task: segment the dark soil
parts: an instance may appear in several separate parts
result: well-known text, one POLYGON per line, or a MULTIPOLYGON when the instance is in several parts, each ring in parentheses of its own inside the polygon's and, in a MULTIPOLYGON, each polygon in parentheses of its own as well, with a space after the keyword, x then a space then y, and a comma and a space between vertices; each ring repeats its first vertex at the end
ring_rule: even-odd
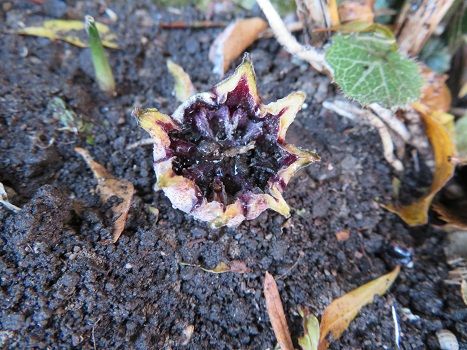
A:
MULTIPOLYGON (((111 3, 119 18, 112 28, 119 36, 122 49, 108 53, 118 86, 118 97, 110 99, 96 89, 87 51, 59 41, 1 33, 0 55, 0 182, 17 192, 9 199, 23 210, 15 214, 0 206, 0 307, 0 347, 8 349, 70 349, 272 349, 276 343, 266 311, 261 287, 266 270, 275 275, 294 339, 301 335, 301 322, 296 309, 305 305, 318 316, 333 299, 392 269, 399 259, 391 250, 395 243, 413 250, 414 268, 405 267, 388 294, 364 308, 339 341, 332 343, 331 349, 393 349, 394 331, 390 307, 394 304, 400 319, 402 349, 438 349, 435 331, 444 327, 455 333, 464 350, 467 346, 467 310, 460 297, 458 287, 444 284, 449 269, 443 252, 444 234, 427 227, 410 231, 397 217, 378 206, 390 200, 392 172, 383 158, 377 131, 327 112, 320 104, 336 93, 326 78, 314 74, 305 63, 294 61, 273 39, 261 40, 250 49, 263 99, 268 102, 301 88, 307 93, 307 108, 301 111, 289 132, 287 141, 318 152, 323 161, 300 172, 289 185, 284 197, 294 209, 290 221, 271 211, 235 229, 212 230, 172 207, 162 193, 153 191, 152 151, 149 145, 128 152, 125 147, 148 136, 130 115, 134 106, 156 107, 169 114, 178 106, 171 92, 173 83, 164 63, 169 57, 187 70, 199 91, 207 91, 217 80, 207 59, 209 46, 220 29, 190 30, 158 30, 158 21, 204 19, 204 15, 189 7, 178 13, 158 8, 149 1, 116 1, 111 3), (136 190, 125 231, 115 245, 104 245, 99 242, 110 237, 111 229, 106 218, 112 203, 100 204, 93 175, 73 148, 83 146, 114 175, 132 181, 136 190), (50 115, 46 105, 57 95, 89 126, 77 135, 60 129, 62 125, 50 115), (213 274, 192 266, 181 266, 181 261, 213 269, 218 263, 242 260, 252 272, 213 274), (349 240, 338 241, 335 234, 343 229, 351 231, 349 240), (416 317, 412 320, 402 308, 410 309, 416 317), (189 326, 195 327, 191 339, 186 334, 189 326), (158 218, 150 207, 159 209, 158 218)), ((12 30, 22 22, 30 26, 50 17, 95 15, 100 20, 96 1, 80 1, 63 7, 61 1, 46 1, 47 7, 29 2, 2 2, 0 31, 12 30)), ((230 20, 234 15, 218 14, 219 20, 230 20)))

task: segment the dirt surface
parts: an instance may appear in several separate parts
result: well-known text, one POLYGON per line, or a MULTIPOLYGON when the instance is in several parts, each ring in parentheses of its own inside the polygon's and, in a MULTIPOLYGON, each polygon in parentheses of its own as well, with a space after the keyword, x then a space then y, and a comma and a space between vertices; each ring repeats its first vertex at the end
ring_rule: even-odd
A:
MULTIPOLYGON (((213 230, 173 208, 162 193, 153 191, 152 146, 143 146, 127 152, 126 146, 147 136, 130 114, 134 106, 156 107, 169 114, 178 106, 171 92, 173 82, 164 65, 168 57, 185 68, 199 91, 208 90, 217 80, 207 59, 209 46, 221 29, 185 30, 158 30, 159 21, 203 19, 205 15, 190 7, 176 13, 143 1, 114 1, 111 6, 119 18, 111 27, 118 34, 121 49, 109 52, 118 87, 118 96, 112 100, 99 92, 93 79, 88 52, 62 42, 2 33, 0 51, 0 182, 16 191, 9 199, 23 210, 15 214, 0 206, 0 348, 110 349, 272 349, 276 343, 265 308, 262 286, 265 271, 271 272, 277 280, 294 340, 302 333, 297 308, 305 305, 318 316, 333 299, 388 271, 399 261, 390 248, 396 243, 413 250, 413 268, 405 267, 388 294, 364 308, 339 341, 332 343, 331 349, 394 349, 394 327, 390 307, 394 305, 400 320, 402 349, 438 349, 435 331, 444 327, 455 333, 463 349, 467 348, 467 309, 460 298, 458 287, 444 284, 448 269, 443 251, 445 234, 426 227, 410 231, 397 217, 378 206, 391 200, 392 171, 384 160, 377 131, 323 110, 322 102, 336 93, 326 78, 313 73, 306 64, 294 60, 272 39, 259 40, 250 50, 264 101, 271 101, 299 88, 307 92, 306 108, 300 112, 289 133, 288 142, 318 151, 323 161, 300 172, 289 185, 284 197, 294 209, 290 221, 271 211, 235 229, 213 230), (111 237, 108 215, 113 201, 102 206, 95 191, 96 182, 86 164, 72 149, 78 145, 85 148, 114 175, 132 181, 136 190, 125 231, 115 245, 102 245, 100 241, 111 237), (87 124, 86 130, 75 134, 65 130, 46 106, 57 95, 87 124), (208 268, 235 260, 243 261, 252 272, 213 274, 181 263, 196 264, 208 268), (351 232, 348 241, 338 241, 335 234, 343 229, 351 232), (159 209, 158 217, 150 207, 159 209)), ((45 18, 93 15, 100 19, 96 2, 76 2, 63 8, 61 1, 46 1, 47 6, 34 5, 32 1, 4 6, 0 13, 0 33, 15 28, 21 23, 36 24, 45 18)), ((218 20, 230 20, 233 15, 217 14, 218 20)))

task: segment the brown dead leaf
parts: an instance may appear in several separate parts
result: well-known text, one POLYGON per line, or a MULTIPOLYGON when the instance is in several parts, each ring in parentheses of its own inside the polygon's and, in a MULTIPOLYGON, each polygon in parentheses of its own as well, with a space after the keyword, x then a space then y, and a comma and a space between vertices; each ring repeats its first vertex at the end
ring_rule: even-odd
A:
POLYGON ((247 48, 255 41, 256 41, 260 33, 266 29, 268 25, 266 21, 258 17, 241 19, 230 24, 215 40, 211 46, 209 53, 209 58, 214 64, 214 72, 222 76, 228 69, 232 61, 239 57, 243 52, 247 48))
POLYGON ((415 103, 413 106, 421 116, 424 122, 427 136, 431 144, 434 153, 435 165, 433 180, 432 184, 428 193, 411 204, 400 206, 389 204, 385 208, 396 214, 410 226, 422 225, 428 223, 428 210, 434 197, 443 187, 453 175, 455 167, 451 158, 455 155, 455 148, 454 143, 445 127, 430 114, 427 107, 419 103, 415 103))
POLYGON ((176 97, 179 102, 184 102, 190 97, 196 93, 196 91, 192 83, 190 76, 185 72, 183 68, 169 59, 167 62, 167 67, 175 82, 174 87, 174 92, 176 97))
POLYGON ((134 192, 134 186, 128 180, 114 178, 103 166, 93 160, 88 151, 82 148, 76 147, 75 151, 82 156, 85 161, 92 171, 97 181, 97 188, 102 202, 106 202, 111 196, 116 196, 122 199, 122 202, 112 208, 113 216, 114 220, 112 238, 111 240, 105 241, 103 243, 107 244, 116 242, 124 229, 129 210, 134 192))
POLYGON ((348 230, 342 230, 340 231, 339 231, 335 234, 338 241, 345 241, 349 239, 350 235, 350 231, 348 230))
POLYGON ((331 334, 334 340, 338 339, 347 328, 352 320, 356 317, 362 307, 372 302, 376 295, 383 295, 390 287, 398 275, 400 270, 398 265, 393 271, 369 282, 362 286, 355 289, 341 297, 333 301, 325 310, 321 318, 320 333, 319 350, 324 350, 328 348, 329 344, 328 336, 331 334))
POLYGON ((212 269, 208 269, 199 265, 182 262, 180 262, 180 265, 185 266, 189 266, 198 268, 206 272, 219 274, 228 272, 239 273, 248 273, 252 271, 246 266, 246 265, 243 261, 235 260, 233 260, 228 264, 224 262, 221 262, 212 269))
POLYGON ((234 260, 229 263, 230 269, 231 272, 240 273, 247 273, 251 272, 251 269, 246 266, 245 262, 238 260, 234 260))
POLYGON ((341 23, 356 21, 361 21, 369 23, 374 23, 374 12, 373 10, 374 0, 344 0, 339 4, 338 9, 339 17, 341 23))
POLYGON ((267 310, 273 329, 275 335, 281 349, 284 350, 294 350, 284 311, 276 283, 272 275, 267 272, 266 271, 264 283, 264 294, 266 301, 267 310))
POLYGON ((447 112, 450 108, 452 100, 450 91, 446 84, 447 75, 441 75, 434 72, 426 66, 422 66, 421 73, 424 80, 424 84, 422 90, 420 102, 424 105, 431 111, 436 111, 447 112))

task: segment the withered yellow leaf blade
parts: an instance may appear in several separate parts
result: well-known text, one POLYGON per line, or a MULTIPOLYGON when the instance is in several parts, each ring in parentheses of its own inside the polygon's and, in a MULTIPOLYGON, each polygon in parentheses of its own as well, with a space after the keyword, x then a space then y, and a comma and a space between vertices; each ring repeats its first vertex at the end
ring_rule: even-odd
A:
POLYGON ((122 199, 122 202, 117 205, 112 207, 114 222, 113 226, 112 239, 109 241, 105 241, 102 243, 116 243, 122 232, 123 232, 131 203, 134 192, 134 187, 132 183, 126 180, 114 178, 102 165, 93 160, 88 151, 82 148, 76 147, 75 151, 82 156, 85 161, 92 171, 98 183, 97 188, 102 202, 106 202, 111 196, 116 196, 122 199))
POLYGON ((427 107, 418 103, 414 103, 413 106, 420 114, 425 125, 427 136, 431 144, 434 155, 435 165, 433 180, 428 193, 411 204, 402 206, 398 206, 390 204, 384 207, 390 211, 396 214, 410 226, 422 225, 428 223, 428 210, 435 195, 446 183, 454 175, 455 166, 452 161, 452 158, 455 154, 455 146, 448 130, 436 119, 430 114, 427 107))
POLYGON ((174 90, 175 96, 179 102, 184 102, 196 92, 191 80, 190 76, 186 73, 182 67, 169 59, 167 62, 167 67, 170 73, 174 79, 175 84, 174 85, 174 90))
POLYGON ((325 310, 321 319, 320 332, 319 350, 324 350, 328 348, 329 344, 329 336, 331 335, 334 340, 338 339, 348 327, 350 323, 357 315, 362 307, 372 302, 375 295, 383 295, 390 287, 398 275, 400 270, 398 265, 393 271, 376 279, 369 282, 362 286, 355 289, 341 297, 333 301, 325 310))
MULTIPOLYGON (((84 22, 76 20, 45 20, 41 26, 34 26, 22 28, 16 31, 17 34, 44 37, 53 40, 61 40, 82 48, 87 47, 86 34, 84 30, 84 22)), ((99 32, 104 47, 116 49, 118 48, 116 35, 110 31, 110 28, 104 24, 96 22, 96 26, 99 32)))
POLYGON ((272 275, 267 272, 266 271, 264 283, 264 292, 267 310, 273 330, 281 350, 294 350, 284 311, 276 283, 272 275))

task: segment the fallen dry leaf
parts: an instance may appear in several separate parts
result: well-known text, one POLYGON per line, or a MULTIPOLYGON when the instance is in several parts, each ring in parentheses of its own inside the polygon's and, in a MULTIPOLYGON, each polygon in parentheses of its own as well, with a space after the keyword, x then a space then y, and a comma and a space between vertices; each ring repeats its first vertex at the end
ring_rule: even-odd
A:
POLYGON ((237 20, 229 25, 215 40, 211 46, 209 53, 209 58, 212 63, 214 63, 214 72, 222 76, 228 69, 233 60, 237 58, 258 38, 260 33, 266 29, 268 25, 266 21, 258 17, 237 20))
POLYGON ((112 207, 114 222, 113 226, 112 239, 104 242, 105 244, 118 242, 117 241, 124 229, 129 210, 134 192, 134 187, 132 183, 126 180, 113 177, 104 167, 92 159, 88 151, 82 148, 76 147, 75 151, 82 156, 85 161, 92 171, 97 181, 97 189, 99 193, 101 201, 105 203, 111 196, 116 196, 122 199, 122 202, 117 205, 112 207))
POLYGON ((463 300, 465 305, 467 305, 467 282, 466 280, 462 280, 461 285, 461 292, 462 298, 463 300))
POLYGON ((431 144, 434 153, 435 165, 433 180, 432 184, 428 193, 411 204, 399 206, 390 204, 383 207, 396 214, 410 226, 422 225, 428 223, 428 210, 434 197, 443 187, 453 175, 455 166, 451 158, 455 155, 455 148, 454 143, 445 127, 430 114, 427 107, 416 102, 413 106, 419 113, 425 125, 427 136, 431 144))
POLYGON ((211 273, 215 273, 217 274, 229 272, 238 273, 248 273, 252 271, 246 266, 247 265, 243 262, 238 260, 233 260, 228 264, 224 262, 220 262, 214 269, 208 269, 203 267, 199 265, 182 262, 180 262, 180 265, 185 266, 189 266, 198 268, 206 272, 211 273))
POLYGON ((284 311, 276 283, 272 275, 267 272, 266 271, 264 283, 264 294, 266 301, 267 310, 273 329, 275 335, 281 349, 284 350, 294 350, 284 311))
POLYGON ((447 75, 441 75, 434 72, 427 66, 423 65, 421 71, 422 76, 424 80, 424 85, 423 85, 420 99, 420 103, 424 105, 431 111, 436 111, 447 112, 450 108, 452 100, 450 91, 446 84, 447 75))
MULTIPOLYGON (((82 48, 87 47, 87 42, 84 22, 76 20, 45 20, 41 26, 34 26, 22 28, 14 32, 23 35, 28 35, 48 38, 51 40, 61 40, 82 48)), ((114 49, 118 49, 117 39, 116 35, 110 31, 110 28, 104 24, 97 22, 95 23, 102 41, 103 46, 114 49)))
POLYGON ((298 342, 302 350, 318 350, 320 328, 318 319, 306 309, 302 308, 299 308, 299 313, 303 320, 302 322, 303 324, 304 334, 302 337, 298 338, 298 342))
POLYGON ((362 307, 372 302, 376 295, 383 295, 390 287, 398 275, 400 270, 398 265, 393 271, 369 282, 362 286, 355 289, 341 297, 333 301, 325 310, 321 319, 320 333, 319 350, 324 350, 328 348, 329 344, 328 336, 332 335, 333 340, 338 339, 347 328, 352 320, 356 317, 362 307))
POLYGON ((229 263, 230 270, 231 272, 242 273, 247 273, 251 272, 251 269, 246 266, 245 262, 238 260, 234 260, 229 263))
POLYGON ((341 23, 356 21, 361 21, 370 23, 374 23, 374 12, 373 10, 374 0, 345 0, 340 2, 338 9, 339 16, 341 23))
POLYGON ((190 76, 185 72, 183 68, 169 59, 167 62, 167 67, 170 73, 174 79, 175 84, 174 85, 174 92, 177 100, 181 102, 185 102, 190 97, 196 93, 196 91, 192 83, 190 76))
POLYGON ((335 234, 338 241, 345 241, 349 239, 350 235, 350 231, 346 230, 342 230, 340 231, 339 231, 335 234))

